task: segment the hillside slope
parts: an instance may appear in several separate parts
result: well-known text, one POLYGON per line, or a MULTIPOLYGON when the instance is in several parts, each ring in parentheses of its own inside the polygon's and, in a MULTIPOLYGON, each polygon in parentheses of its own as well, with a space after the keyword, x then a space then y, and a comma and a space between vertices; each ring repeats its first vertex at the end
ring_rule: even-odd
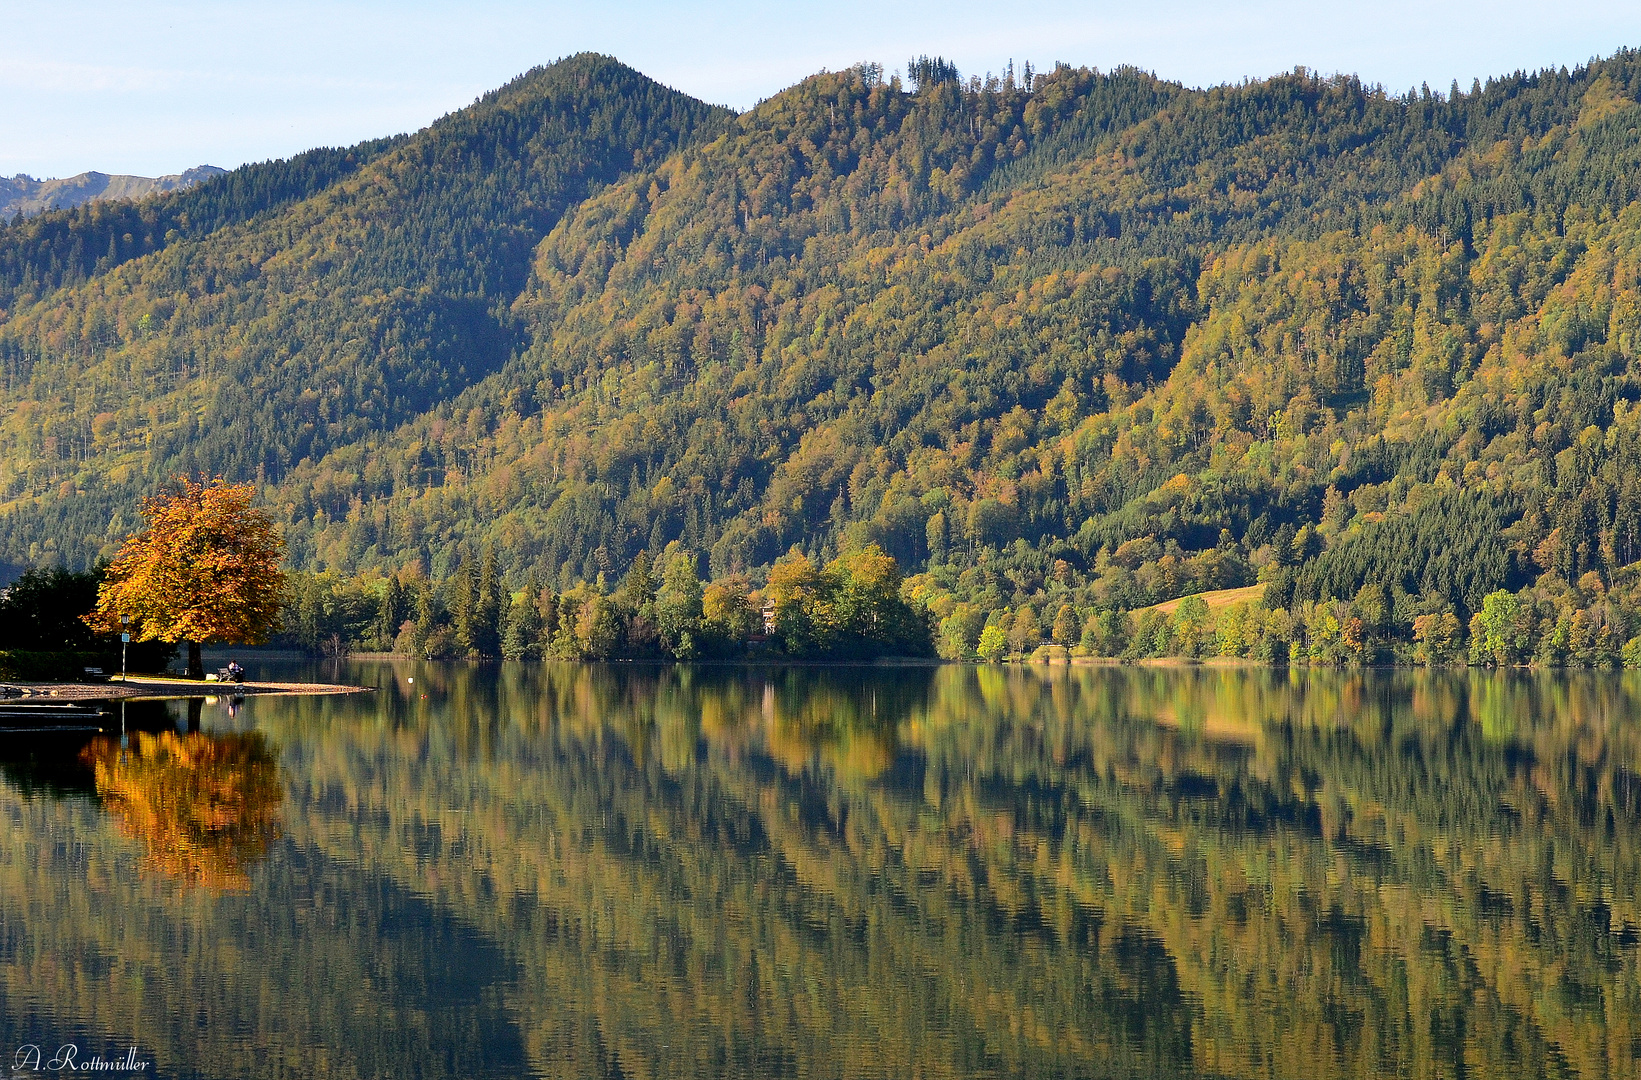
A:
MULTIPOLYGON (((52 271, 62 259, 29 261, 28 241, 57 231, 100 231, 96 215, 31 222, 11 233, 17 291, 0 333, 8 408, 0 434, 5 451, 0 480, 14 552, 43 538, 81 562, 95 555, 125 524, 120 512, 168 475, 195 471, 278 480, 294 463, 416 416, 499 367, 518 342, 505 307, 526 280, 531 249, 567 206, 641 162, 663 158, 695 129, 728 116, 603 58, 583 55, 531 73, 398 145, 364 148, 362 167, 324 169, 341 177, 293 203, 263 196, 264 185, 227 193, 251 212, 216 212, 221 225, 197 237, 167 228, 154 250, 120 262, 115 251, 83 281, 52 271)), ((127 234, 125 247, 151 244, 164 214, 139 240, 127 234)))
POLYGON ((119 536, 138 493, 179 469, 257 479, 284 519, 298 565, 347 573, 419 564, 439 580, 489 546, 516 587, 530 573, 564 588, 681 540, 718 574, 759 574, 793 544, 819 558, 870 540, 896 555, 960 647, 989 619, 1048 624, 1068 605, 1077 621, 1198 591, 1270 581, 1265 603, 1333 618, 1408 637, 1420 615, 1470 617, 1499 588, 1627 641, 1629 567, 1641 554, 1641 493, 1634 489, 1637 184, 1641 174, 1641 59, 1625 52, 1584 69, 1506 77, 1462 93, 1391 98, 1351 80, 1304 73, 1198 93, 1131 71, 1058 68, 1026 85, 938 80, 909 91, 867 67, 812 77, 737 119, 644 85, 635 73, 586 57, 555 65, 418 135, 309 198, 62 284, 20 292, 0 331, 7 404, 0 553, 15 562, 94 558, 119 536), (582 122, 595 100, 623 120, 582 122))

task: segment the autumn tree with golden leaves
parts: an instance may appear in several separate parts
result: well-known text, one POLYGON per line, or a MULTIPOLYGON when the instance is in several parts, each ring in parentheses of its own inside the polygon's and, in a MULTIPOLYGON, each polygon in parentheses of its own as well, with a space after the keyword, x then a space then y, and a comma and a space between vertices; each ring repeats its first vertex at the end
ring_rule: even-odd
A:
POLYGON ((177 489, 144 500, 145 529, 129 536, 107 571, 88 623, 97 629, 116 633, 129 626, 135 640, 188 641, 188 671, 192 677, 203 677, 200 646, 208 642, 247 644, 262 642, 278 625, 284 581, 280 563, 284 545, 268 516, 252 506, 253 488, 247 484, 230 484, 220 478, 208 484, 182 478, 177 489))

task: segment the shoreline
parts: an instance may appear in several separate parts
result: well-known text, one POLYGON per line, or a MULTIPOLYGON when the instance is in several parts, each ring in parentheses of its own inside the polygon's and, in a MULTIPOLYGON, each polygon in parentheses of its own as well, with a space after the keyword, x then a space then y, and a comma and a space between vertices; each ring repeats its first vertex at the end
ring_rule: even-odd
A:
POLYGON ((0 699, 14 703, 33 702, 41 700, 70 701, 203 698, 240 695, 247 696, 305 696, 342 695, 375 692, 376 687, 335 684, 281 682, 247 682, 242 684, 200 681, 176 678, 136 677, 123 680, 117 676, 103 683, 10 681, 0 685, 23 691, 22 695, 0 699))
MULTIPOLYGON (((1045 667, 1257 668, 1289 670, 1424 671, 1430 670, 1541 671, 1625 671, 1621 664, 1607 667, 1546 666, 1528 662, 1501 666, 1460 663, 1426 664, 1389 662, 1358 665, 1318 664, 1303 660, 1274 661, 1232 656, 1204 656, 1108 657, 1085 655, 1013 656, 995 661, 933 657, 882 657, 871 659, 810 659, 774 655, 730 658, 682 660, 654 657, 591 660, 556 658, 509 660, 498 657, 429 658, 382 652, 353 652, 340 656, 315 656, 289 650, 258 651, 253 648, 237 650, 231 655, 243 659, 316 663, 350 661, 492 665, 522 664, 529 665, 564 664, 601 666, 758 667, 867 668, 910 668, 955 665, 978 667, 1045 667)), ((318 693, 355 692, 373 687, 337 687, 332 689, 306 691, 318 693)), ((305 687, 317 684, 278 684, 305 687)), ((269 692, 304 692, 297 689, 269 692)), ((229 656, 222 651, 217 658, 229 656)), ((213 687, 225 684, 202 684, 213 687)))

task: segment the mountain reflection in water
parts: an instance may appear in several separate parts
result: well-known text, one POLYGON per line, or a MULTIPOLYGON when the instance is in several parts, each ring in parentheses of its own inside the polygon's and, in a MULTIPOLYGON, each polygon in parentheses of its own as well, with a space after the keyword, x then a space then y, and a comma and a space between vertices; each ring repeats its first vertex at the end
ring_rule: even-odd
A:
POLYGON ((681 1076, 1631 1076, 1641 1072, 1640 884, 1641 680, 1628 676, 1277 672, 1254 669, 732 669, 359 663, 323 674, 382 685, 369 697, 252 699, 238 717, 207 707, 201 734, 158 733, 89 748, 97 794, 22 782, 13 766, 0 786, 0 1047, 66 1033, 141 1048, 162 1075, 681 1076))

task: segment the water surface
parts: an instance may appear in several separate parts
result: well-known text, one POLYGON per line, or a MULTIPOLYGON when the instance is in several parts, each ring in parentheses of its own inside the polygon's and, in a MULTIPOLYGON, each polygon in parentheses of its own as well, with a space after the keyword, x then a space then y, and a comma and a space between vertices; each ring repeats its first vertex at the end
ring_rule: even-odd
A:
POLYGON ((372 697, 251 699, 238 708, 132 707, 126 740, 0 753, 0 1068, 25 1044, 135 1057, 160 1076, 559 1077, 1139 1077, 1632 1077, 1640 1074, 1641 681, 1633 677, 1130 669, 771 669, 403 664, 328 665, 313 676, 381 685, 372 697))

